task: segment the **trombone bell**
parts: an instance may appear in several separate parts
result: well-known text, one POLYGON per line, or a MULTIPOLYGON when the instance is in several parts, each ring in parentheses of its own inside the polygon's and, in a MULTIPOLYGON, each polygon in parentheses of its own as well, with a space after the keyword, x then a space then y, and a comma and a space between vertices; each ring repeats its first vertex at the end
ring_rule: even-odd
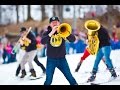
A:
POLYGON ((71 33, 72 30, 70 25, 66 23, 62 23, 58 28, 57 33, 58 31, 58 34, 62 37, 68 37, 71 33))

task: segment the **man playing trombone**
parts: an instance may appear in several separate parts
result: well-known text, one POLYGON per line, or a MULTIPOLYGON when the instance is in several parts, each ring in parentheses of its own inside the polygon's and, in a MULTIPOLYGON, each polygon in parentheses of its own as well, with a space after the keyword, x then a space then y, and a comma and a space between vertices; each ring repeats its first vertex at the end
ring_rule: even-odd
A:
POLYGON ((75 40, 75 36, 71 34, 71 29, 70 29, 71 27, 70 26, 66 24, 62 25, 60 25, 60 22, 58 17, 51 17, 49 21, 50 25, 48 27, 46 32, 44 32, 42 37, 41 42, 43 44, 47 44, 46 47, 47 45, 46 49, 47 47, 47 57, 46 72, 46 79, 44 83, 44 85, 50 85, 52 83, 53 77, 54 72, 56 67, 62 72, 68 81, 69 81, 70 85, 77 85, 77 83, 73 76, 72 75, 69 68, 67 61, 65 57, 66 53, 65 45, 65 41, 66 39, 71 42, 74 42, 75 40))

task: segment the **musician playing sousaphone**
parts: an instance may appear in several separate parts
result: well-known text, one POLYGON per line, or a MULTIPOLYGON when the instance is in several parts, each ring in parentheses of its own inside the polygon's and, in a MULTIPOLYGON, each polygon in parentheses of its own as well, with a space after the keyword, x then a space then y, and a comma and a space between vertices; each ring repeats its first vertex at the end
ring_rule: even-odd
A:
MULTIPOLYGON (((79 62, 75 70, 75 72, 79 72, 78 71, 80 68, 84 60, 86 60, 87 57, 91 55, 95 55, 95 57, 98 51, 99 45, 99 43, 98 32, 97 32, 100 28, 100 23, 94 20, 89 20, 85 22, 85 29, 89 30, 88 31, 87 34, 87 38, 86 43, 87 45, 82 56, 81 57, 79 62)), ((102 60, 107 67, 108 69, 108 65, 106 63, 104 58, 102 58, 102 60)))
POLYGON ((91 82, 95 80, 97 71, 98 71, 98 66, 100 62, 100 61, 103 57, 104 56, 105 61, 111 74, 111 77, 116 78, 117 76, 115 71, 111 60, 110 57, 111 50, 110 39, 107 29, 96 20, 89 20, 85 22, 85 27, 88 31, 88 48, 87 48, 89 52, 93 55, 96 55, 96 57, 93 68, 91 75, 88 80, 87 82, 91 82))
POLYGON ((25 52, 24 56, 23 56, 21 61, 20 64, 22 72, 21 76, 20 77, 20 78, 24 78, 26 74, 25 68, 25 64, 28 62, 30 73, 31 71, 31 75, 29 76, 34 77, 36 77, 36 73, 33 67, 33 66, 32 62, 35 57, 37 53, 36 40, 36 38, 32 32, 28 29, 27 29, 24 27, 22 27, 20 31, 20 35, 21 37, 19 41, 22 49, 26 51, 25 52), (27 31, 29 30, 29 32, 27 31))

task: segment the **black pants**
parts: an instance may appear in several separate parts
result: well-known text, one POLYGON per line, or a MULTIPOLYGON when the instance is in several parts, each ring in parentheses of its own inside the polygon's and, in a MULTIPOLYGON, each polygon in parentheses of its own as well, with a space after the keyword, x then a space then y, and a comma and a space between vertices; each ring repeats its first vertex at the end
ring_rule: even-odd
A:
MULTIPOLYGON (((40 66, 40 67, 42 70, 44 74, 46 72, 46 70, 43 64, 39 62, 37 54, 34 59, 35 63, 39 66, 40 66)), ((16 77, 18 75, 21 69, 20 63, 16 71, 16 77)))
POLYGON ((5 64, 7 62, 5 60, 7 56, 7 52, 4 48, 3 50, 3 54, 2 57, 4 61, 3 63, 5 64))

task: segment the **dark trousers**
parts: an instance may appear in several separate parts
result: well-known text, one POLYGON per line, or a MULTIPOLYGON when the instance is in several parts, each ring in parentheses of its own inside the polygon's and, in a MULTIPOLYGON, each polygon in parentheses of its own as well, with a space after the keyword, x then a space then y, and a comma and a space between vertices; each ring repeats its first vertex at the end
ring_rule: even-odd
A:
POLYGON ((35 63, 39 66, 40 66, 44 73, 46 70, 43 64, 39 62, 37 54, 34 59, 35 63))
POLYGON ((7 62, 5 60, 7 56, 7 52, 4 48, 3 50, 3 55, 2 55, 4 63, 3 61, 3 65, 4 64, 7 62))
MULTIPOLYGON (((34 59, 35 63, 39 66, 40 66, 40 67, 42 70, 44 74, 46 72, 46 70, 43 64, 39 62, 37 55, 36 55, 34 59)), ((17 69, 16 72, 17 76, 18 75, 21 69, 20 63, 17 69)))
POLYGON ((50 85, 52 83, 53 77, 54 72, 56 67, 62 72, 68 81, 69 81, 70 85, 77 85, 77 83, 75 79, 74 78, 71 73, 67 62, 65 58, 57 59, 55 59, 47 58, 47 62, 46 71, 46 79, 44 83, 44 85, 50 85))

